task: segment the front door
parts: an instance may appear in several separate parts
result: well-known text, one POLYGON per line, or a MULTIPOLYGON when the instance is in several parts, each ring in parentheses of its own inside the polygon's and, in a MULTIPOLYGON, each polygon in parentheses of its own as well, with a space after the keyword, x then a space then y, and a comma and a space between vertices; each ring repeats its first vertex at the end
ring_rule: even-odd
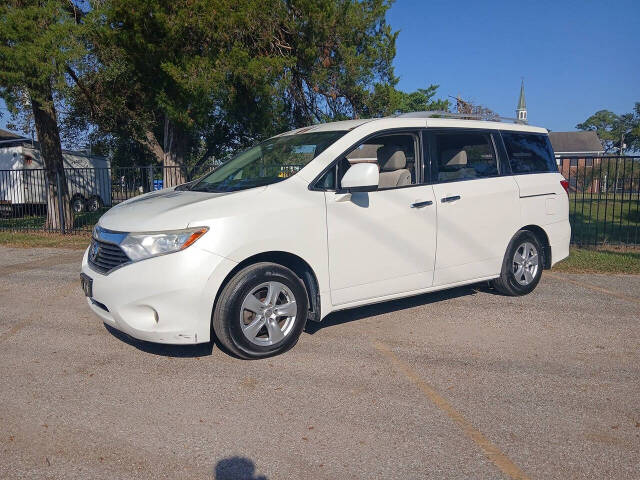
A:
POLYGON ((377 191, 365 193, 349 193, 326 192, 329 270, 332 303, 336 306, 366 301, 371 299, 420 290, 432 286, 435 255, 436 229, 436 204, 432 186, 419 184, 416 172, 418 145, 417 136, 410 134, 394 134, 372 139, 346 156, 342 161, 346 171, 352 163, 364 161, 377 162, 380 168, 380 185, 377 191))

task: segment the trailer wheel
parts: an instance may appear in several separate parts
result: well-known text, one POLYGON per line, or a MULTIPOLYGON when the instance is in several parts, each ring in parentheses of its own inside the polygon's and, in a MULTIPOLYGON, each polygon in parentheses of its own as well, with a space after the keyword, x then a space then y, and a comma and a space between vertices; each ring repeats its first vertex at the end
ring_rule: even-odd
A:
POLYGON ((103 203, 100 197, 96 195, 90 197, 86 204, 87 211, 91 212, 95 212, 99 210, 103 207, 103 203))
POLYGON ((0 203, 0 218, 12 218, 13 216, 13 207, 11 204, 7 203, 0 203))
POLYGON ((77 194, 72 197, 70 204, 71 202, 71 207, 74 213, 77 214, 83 212, 85 209, 85 200, 83 196, 79 194, 77 194))

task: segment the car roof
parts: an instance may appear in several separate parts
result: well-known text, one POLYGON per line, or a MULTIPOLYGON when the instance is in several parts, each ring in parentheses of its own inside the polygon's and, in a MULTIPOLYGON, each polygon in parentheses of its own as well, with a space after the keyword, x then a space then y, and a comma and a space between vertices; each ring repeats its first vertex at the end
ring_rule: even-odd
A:
POLYGON ((547 134, 548 130, 544 128, 520 123, 514 123, 503 121, 495 121, 473 120, 457 118, 440 118, 427 116, 423 118, 418 116, 398 116, 394 117, 386 117, 371 119, 360 119, 323 123, 304 127, 280 134, 279 136, 285 136, 306 133, 336 131, 349 131, 368 123, 373 123, 380 124, 380 129, 415 127, 417 118, 422 121, 425 128, 455 128, 478 129, 505 130, 547 134))
POLYGON ((350 120, 331 122, 317 124, 304 127, 279 134, 278 137, 305 133, 335 131, 349 131, 365 123, 372 121, 372 119, 357 119, 355 120, 350 120))

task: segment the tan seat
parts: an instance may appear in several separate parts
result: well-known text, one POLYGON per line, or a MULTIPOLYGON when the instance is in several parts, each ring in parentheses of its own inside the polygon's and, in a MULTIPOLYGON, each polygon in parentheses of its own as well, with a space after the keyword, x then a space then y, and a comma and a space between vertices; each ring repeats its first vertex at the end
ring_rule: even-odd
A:
POLYGON ((380 147, 377 151, 377 160, 380 167, 379 182, 379 189, 392 188, 411 184, 411 173, 406 167, 406 157, 404 152, 400 147, 393 145, 387 145, 380 147))
POLYGON ((467 166, 468 163, 466 150, 453 149, 442 151, 441 164, 442 165, 451 169, 447 171, 440 171, 438 175, 438 181, 448 181, 467 178, 476 178, 476 170, 467 166))

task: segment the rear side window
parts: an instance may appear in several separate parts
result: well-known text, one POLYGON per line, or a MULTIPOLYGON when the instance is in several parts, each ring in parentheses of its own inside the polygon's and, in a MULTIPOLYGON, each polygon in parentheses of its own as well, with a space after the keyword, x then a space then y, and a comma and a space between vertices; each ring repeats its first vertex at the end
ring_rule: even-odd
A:
POLYGON ((547 135, 516 132, 506 132, 501 132, 510 162, 513 174, 557 172, 558 170, 551 144, 547 135))
POLYGON ((481 132, 457 132, 453 131, 449 133, 438 133, 433 135, 432 157, 438 161, 433 163, 438 171, 433 174, 438 183, 445 182, 493 177, 499 175, 498 166, 490 134, 481 132))

